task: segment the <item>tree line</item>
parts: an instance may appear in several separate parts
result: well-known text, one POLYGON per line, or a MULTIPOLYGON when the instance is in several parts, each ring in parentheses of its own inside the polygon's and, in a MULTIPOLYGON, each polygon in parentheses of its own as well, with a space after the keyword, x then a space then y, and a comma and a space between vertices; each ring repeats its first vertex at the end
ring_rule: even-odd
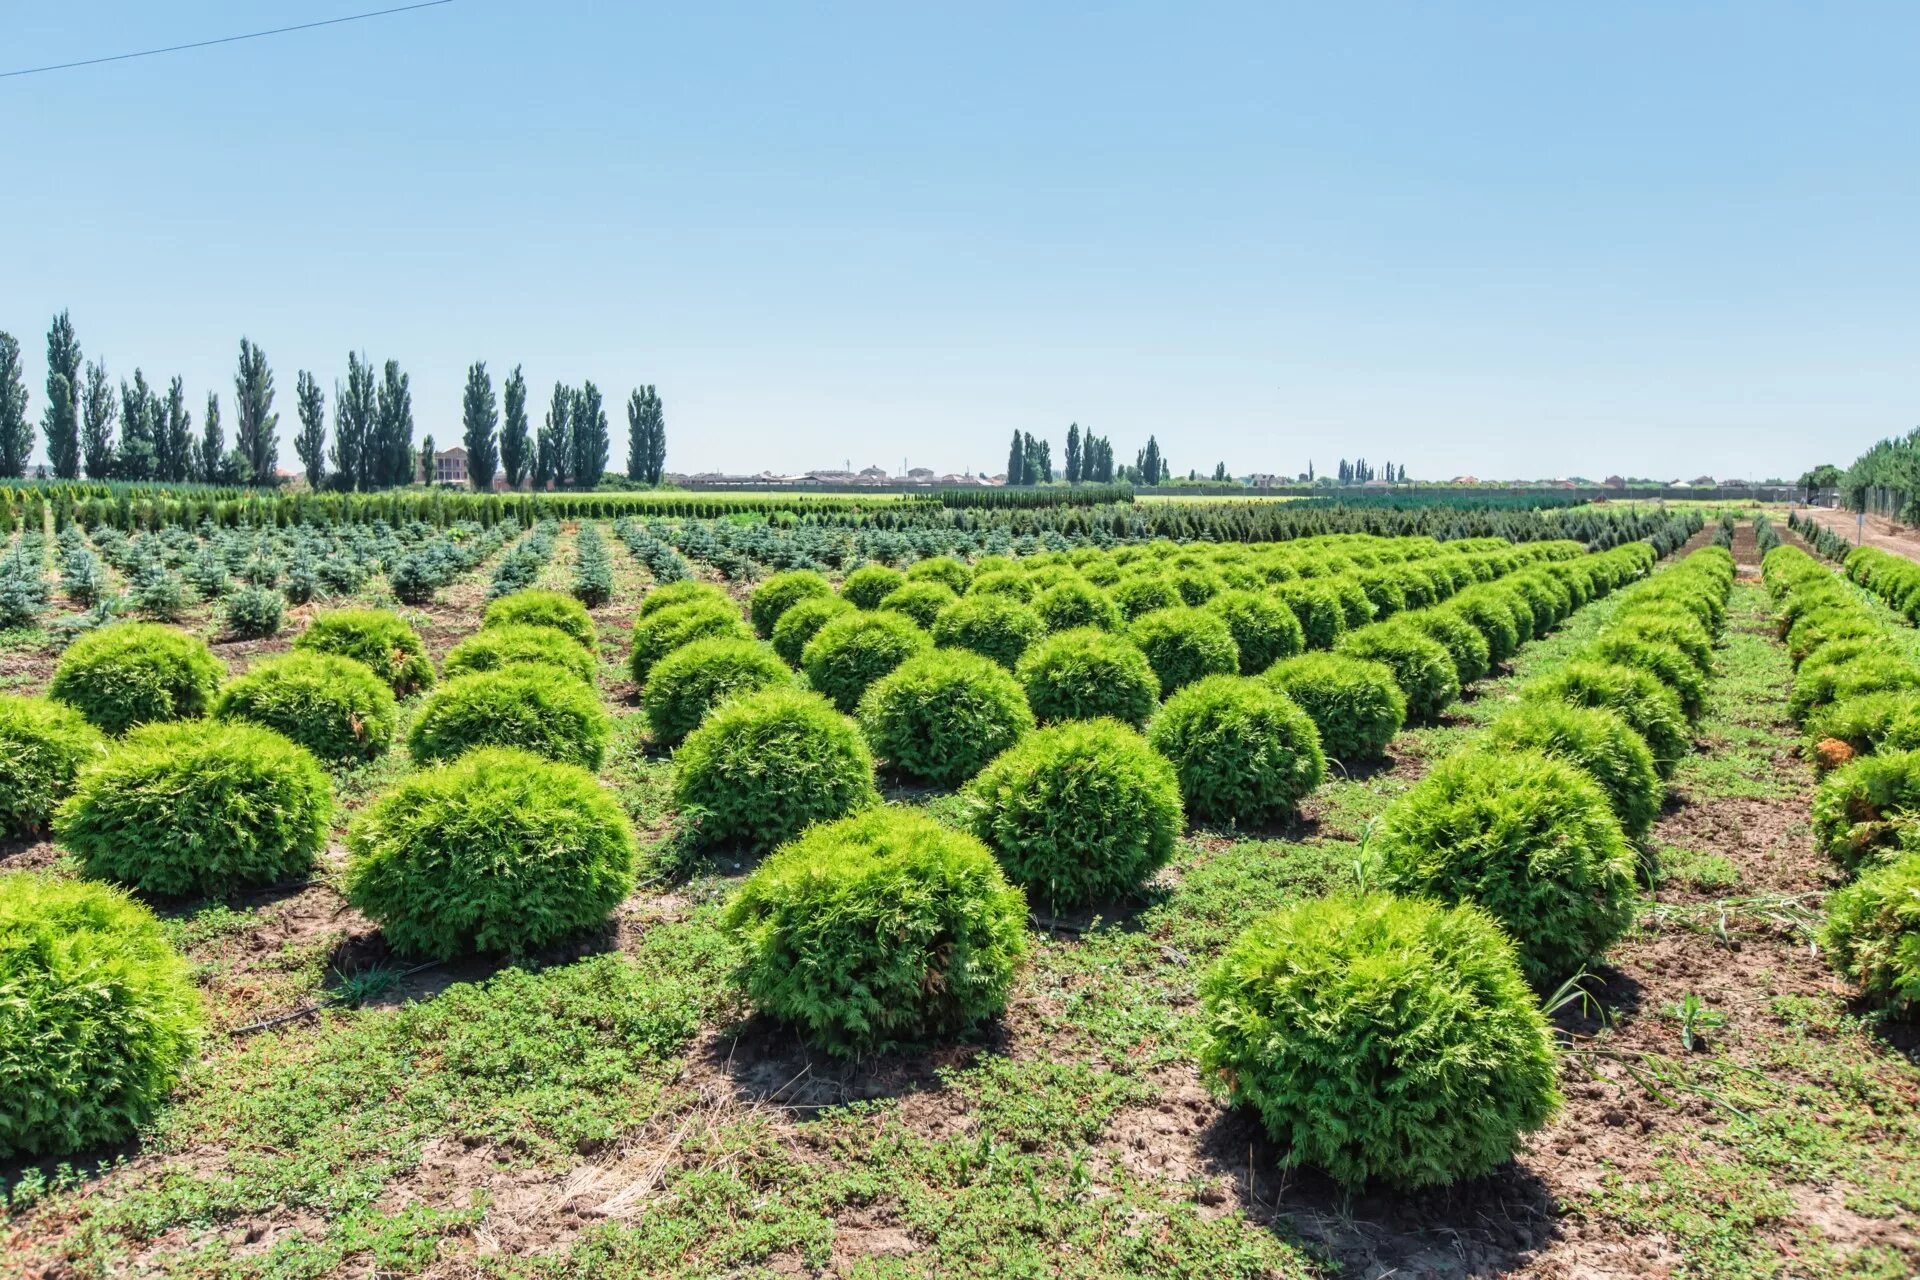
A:
MULTIPOLYGON (((182 379, 176 375, 162 393, 138 369, 115 388, 102 360, 86 361, 68 311, 55 316, 47 334, 46 404, 37 426, 30 415, 19 341, 0 331, 0 477, 24 477, 37 435, 45 437, 48 467, 54 477, 266 485, 277 483, 279 452, 274 376, 262 348, 242 337, 234 385, 235 442, 227 448, 218 394, 209 392, 197 436, 182 379)), ((462 436, 470 486, 487 490, 501 474, 511 488, 594 489, 608 473, 610 426, 601 391, 590 379, 577 387, 556 381, 543 422, 537 429, 529 421, 526 379, 516 365, 497 396, 484 360, 470 366, 462 399, 462 436)), ((416 449, 410 378, 392 358, 378 368, 364 352, 349 352, 346 380, 334 382, 331 428, 326 393, 310 370, 298 370, 294 392, 298 427, 291 443, 312 488, 364 492, 410 484, 434 464, 432 436, 416 449)), ((655 386, 634 389, 627 404, 629 431, 628 480, 657 486, 665 473, 666 435, 663 405, 655 386)))

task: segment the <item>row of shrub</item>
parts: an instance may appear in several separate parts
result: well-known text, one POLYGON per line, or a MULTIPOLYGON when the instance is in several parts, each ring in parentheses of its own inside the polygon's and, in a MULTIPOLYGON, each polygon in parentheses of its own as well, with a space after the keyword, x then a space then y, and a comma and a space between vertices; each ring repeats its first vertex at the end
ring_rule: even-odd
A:
MULTIPOLYGON (((1920 660, 1915 659, 1920 636, 1803 551, 1783 544, 1766 555, 1762 570, 1796 674, 1789 709, 1804 730, 1808 755, 1824 775, 1814 794, 1812 815, 1816 843, 1850 882, 1828 898, 1821 939, 1834 965, 1869 999, 1907 1012, 1920 1007, 1920 660)), ((1909 618, 1914 601, 1914 564, 1864 546, 1848 554, 1845 569, 1851 580, 1909 618)))

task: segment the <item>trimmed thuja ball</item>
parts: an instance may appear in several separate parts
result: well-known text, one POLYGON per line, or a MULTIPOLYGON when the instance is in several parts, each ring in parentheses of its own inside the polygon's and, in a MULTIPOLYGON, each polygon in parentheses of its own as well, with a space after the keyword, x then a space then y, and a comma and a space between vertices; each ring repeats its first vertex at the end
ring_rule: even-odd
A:
POLYGON ((1886 865, 1868 869, 1857 881, 1832 895, 1827 901, 1827 919, 1821 937, 1832 962, 1869 999, 1907 1013, 1920 1006, 1920 852, 1908 852, 1886 865))
POLYGON ((801 667, 805 647, 825 624, 837 617, 856 612, 855 607, 836 596, 802 600, 785 611, 774 628, 772 642, 775 651, 791 668, 801 667))
POLYGON ((744 883, 723 917, 744 953, 736 979, 757 1010, 804 1028, 814 1043, 835 1054, 848 1055, 952 1038, 1001 1011, 1026 949, 1026 903, 979 841, 911 810, 885 808, 814 828, 767 859, 744 883))
POLYGON ((1276 661, 1299 654, 1305 650, 1304 632, 1291 610, 1270 595, 1247 590, 1232 590, 1215 595, 1204 607, 1227 621, 1238 649, 1241 675, 1254 675, 1264 671, 1276 661))
POLYGON ((1034 718, 1019 682, 1001 666, 973 653, 940 649, 910 659, 871 686, 860 703, 857 720, 868 742, 892 771, 916 780, 946 787, 963 782, 1035 726, 1034 718))
POLYGON ((1534 750, 1565 760, 1582 769, 1600 785, 1625 833, 1632 838, 1644 837, 1659 811, 1664 792, 1648 745, 1618 714, 1606 710, 1571 706, 1557 701, 1528 701, 1498 717, 1490 727, 1485 742, 1493 751, 1534 750))
POLYGON ((932 581, 941 583, 957 594, 965 594, 970 584, 973 572, 963 563, 952 556, 937 556, 916 562, 907 569, 905 576, 911 582, 932 581))
POLYGON ((1815 790, 1811 814, 1817 846, 1844 868, 1851 869, 1882 859, 1890 848, 1912 847, 1920 830, 1920 750, 1890 751, 1862 757, 1828 774, 1815 790))
POLYGON ((202 1020, 200 1001, 186 963, 174 952, 152 911, 109 886, 27 872, 0 874, 0 1040, 0 1159, 60 1156, 128 1139, 168 1094, 193 1056, 202 1020))
POLYGON ((900 613, 922 628, 931 629, 940 613, 958 600, 959 596, 942 582, 928 580, 910 580, 884 597, 878 606, 880 610, 900 613))
POLYGON ((349 828, 346 885, 348 900, 380 924, 391 946, 405 954, 440 960, 471 952, 519 954, 532 953, 599 924, 634 887, 636 844, 628 819, 615 798, 584 770, 513 749, 487 748, 408 777, 361 812, 349 828))
POLYGON ((1398 618, 1392 622, 1368 625, 1345 634, 1335 646, 1339 653, 1385 664, 1393 671, 1395 681, 1406 696, 1409 718, 1418 721, 1432 721, 1459 697, 1460 686, 1453 660, 1442 645, 1398 618))
POLYGON ((396 695, 403 698, 434 683, 434 672, 418 633, 400 617, 389 612, 369 609, 347 609, 318 614, 293 644, 295 649, 336 655, 362 661, 387 683, 396 695))
POLYGON ((857 608, 867 610, 875 609, 883 598, 907 581, 902 573, 885 565, 869 564, 856 569, 847 575, 841 586, 841 597, 857 608))
POLYGON ((1170 859, 1184 821, 1178 780, 1172 765, 1135 732, 1112 720, 1073 721, 1035 732, 992 761, 966 789, 972 830, 989 844, 1012 877, 1054 908, 1105 900, 1135 892, 1170 859))
POLYGON ((1543 989, 1553 987, 1599 957, 1631 922, 1636 899, 1634 855, 1599 785, 1574 765, 1533 751, 1497 753, 1467 749, 1443 760, 1386 811, 1373 843, 1378 883, 1389 890, 1451 902, 1472 901, 1488 910, 1515 938, 1528 979, 1543 989))
POLYGON ((0 694, 0 835, 15 837, 35 833, 44 827, 59 804, 71 793, 81 767, 102 760, 107 750, 107 738, 76 710, 47 699, 0 694))
POLYGON ((1405 625, 1433 639, 1445 649, 1454 666, 1458 684, 1463 688, 1485 677, 1491 669, 1491 647, 1485 636, 1463 615, 1454 611, 1450 605, 1408 613, 1401 620, 1405 625))
POLYGON ((319 653, 295 651, 263 661, 222 689, 214 709, 215 718, 255 723, 277 731, 325 761, 372 760, 385 752, 392 740, 397 712, 390 688, 364 664, 354 660, 319 653))
POLYGON ((564 669, 583 682, 592 683, 597 666, 594 657, 565 633, 546 625, 526 624, 503 624, 486 628, 464 639, 446 655, 443 674, 449 679, 463 675, 499 670, 522 664, 543 664, 564 669))
POLYGON ((666 655, 653 669, 641 699, 653 741, 664 746, 677 745, 704 720, 713 708, 729 698, 792 682, 793 674, 765 643, 737 638, 717 638, 692 642, 666 655))
POLYGON ((1312 652, 1277 663, 1263 676, 1293 700, 1314 723, 1325 755, 1350 765, 1383 759, 1390 741, 1399 733, 1407 718, 1407 702, 1388 666, 1344 654, 1312 652))
POLYGON ((1325 780, 1326 763, 1313 722, 1292 700, 1269 683, 1241 677, 1215 675, 1174 693, 1154 718, 1148 736, 1151 745, 1175 765, 1188 812, 1197 819, 1214 823, 1257 824, 1289 818, 1295 806, 1325 780))
POLYGON ((826 597, 832 594, 832 587, 819 573, 808 570, 793 570, 773 575, 754 589, 749 596, 749 617, 756 635, 763 640, 770 638, 779 619, 789 608, 805 599, 826 597))
POLYGON ((637 684, 645 685, 655 663, 675 649, 696 640, 719 637, 751 639, 752 633, 731 601, 696 600, 655 611, 637 620, 631 632, 630 673, 637 684))
POLYGON ((1488 1173, 1513 1158, 1524 1134, 1542 1127, 1559 1106, 1555 1049, 1550 1028, 1499 925, 1482 910, 1375 893, 1304 900, 1265 917, 1248 929, 1201 982, 1201 1067, 1235 1102, 1252 1106, 1282 1153, 1283 1165, 1318 1167, 1349 1188, 1377 1184, 1408 1189, 1446 1184, 1488 1173))
POLYGON ((1015 598, 1000 594, 975 594, 957 600, 938 614, 932 632, 935 641, 940 647, 970 650, 1011 670, 1030 645, 1044 634, 1046 629, 1038 614, 1015 598))
POLYGON ((63 652, 50 682, 49 697, 75 708, 97 727, 111 734, 123 733, 138 724, 201 717, 209 711, 226 670, 201 639, 159 624, 131 622, 115 624, 83 635, 63 652))
POLYGON ((1822 771, 1836 767, 1855 756, 1882 750, 1893 751, 1920 748, 1920 693, 1910 690, 1866 693, 1822 708, 1809 718, 1806 727, 1810 758, 1822 771), (1845 745, 1847 751, 1830 754, 1833 749, 1824 745, 1836 741, 1845 745))
POLYGON ((1159 680, 1162 698, 1207 675, 1236 673, 1239 668, 1239 653, 1230 628, 1224 618, 1197 608, 1177 606, 1147 613, 1128 625, 1127 638, 1145 653, 1159 680))
POLYGON ((933 643, 928 634, 902 615, 884 612, 859 612, 830 620, 809 641, 803 653, 803 667, 814 689, 830 698, 842 713, 852 713, 869 686, 910 658, 931 649, 933 643))
POLYGON ((409 731, 408 750, 415 762, 423 764, 455 758, 478 747, 515 747, 555 761, 597 770, 603 762, 612 731, 612 721, 592 688, 559 668, 537 664, 517 664, 497 671, 454 677, 430 695, 409 731))
POLYGON ((508 594, 492 601, 483 615, 482 629, 514 625, 544 626, 563 632, 591 655, 597 651, 596 630, 587 609, 575 597, 554 591, 529 589, 508 594))
POLYGON ((1523 700, 1557 701, 1575 706, 1598 708, 1615 712, 1647 743, 1660 778, 1670 777, 1691 746, 1691 732, 1678 696, 1650 673, 1638 668, 1605 662, 1581 661, 1567 664, 1554 673, 1529 683, 1522 691, 1523 700))
POLYGON ((1046 638, 1030 648, 1021 660, 1016 672, 1026 691, 1029 705, 1041 723, 1108 717, 1142 729, 1158 705, 1159 681, 1144 653, 1128 639, 1097 630, 1077 629, 1046 638))
POLYGON ((657 586, 643 597, 636 611, 636 620, 648 617, 662 610, 692 603, 732 604, 732 600, 724 590, 714 584, 690 579, 684 579, 657 586))
POLYGON ((329 780, 312 754, 271 730, 241 722, 194 721, 146 726, 129 734, 100 762, 86 768, 55 818, 55 839, 78 857, 87 874, 159 895, 227 895, 240 890, 285 882, 307 874, 324 845, 333 811, 329 780))
POLYGON ((1705 712, 1706 680, 1699 669, 1685 653, 1671 645, 1637 638, 1630 635, 1608 633, 1597 640, 1582 657, 1594 660, 1617 663, 1648 671, 1676 693, 1689 720, 1696 720, 1705 712))
POLYGON ((1306 647, 1311 650, 1330 649, 1347 627, 1340 597, 1323 579, 1285 581, 1274 588, 1274 595, 1291 610, 1302 627, 1306 647))
POLYGON ((1069 579, 1047 589, 1039 594, 1033 603, 1034 610, 1048 631, 1056 633, 1087 627, 1108 631, 1118 631, 1122 621, 1119 608, 1107 594, 1088 582, 1069 579))
POLYGON ((685 741, 675 756, 675 797, 695 841, 707 845, 736 843, 755 850, 772 848, 814 823, 833 820, 878 802, 870 749, 853 723, 819 695, 792 688, 773 688, 730 701, 715 710, 685 741))

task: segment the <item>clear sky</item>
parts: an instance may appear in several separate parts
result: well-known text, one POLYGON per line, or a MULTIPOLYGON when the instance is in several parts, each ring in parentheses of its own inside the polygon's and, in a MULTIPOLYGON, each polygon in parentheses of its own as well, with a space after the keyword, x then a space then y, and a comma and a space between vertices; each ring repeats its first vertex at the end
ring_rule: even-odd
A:
MULTIPOLYGON (((1015 427, 1061 440, 1071 419, 1109 436, 1128 459, 1153 431, 1177 468, 1292 471, 1361 454, 1421 476, 1792 475, 1920 423, 1920 8, 1909 4, 642 4, 461 0, 433 9, 259 41, 0 82, 0 326, 21 338, 38 418, 49 315, 70 307, 84 348, 117 375, 185 376, 196 411, 212 387, 229 403, 239 336, 261 343, 276 370, 283 440, 291 438, 294 372, 309 367, 330 391, 352 346, 411 372, 420 433, 453 440, 466 364, 525 365, 537 408, 555 379, 595 379, 614 412, 616 468, 624 462, 624 397, 636 382, 661 388, 674 470, 886 465, 1000 471, 1015 427)), ((380 8, 379 0, 69 0, 5 7, 0 71, 380 8)))

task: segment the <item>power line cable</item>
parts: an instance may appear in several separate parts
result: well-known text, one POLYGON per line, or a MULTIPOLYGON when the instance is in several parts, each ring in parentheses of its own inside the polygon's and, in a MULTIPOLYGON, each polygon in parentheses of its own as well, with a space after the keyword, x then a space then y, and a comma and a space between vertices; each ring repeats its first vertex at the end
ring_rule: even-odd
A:
POLYGON ((238 42, 313 29, 450 4, 454 0, 422 0, 417 3, 236 35, 57 64, 0 72, 0 78, 9 78, 96 65, 238 42))

